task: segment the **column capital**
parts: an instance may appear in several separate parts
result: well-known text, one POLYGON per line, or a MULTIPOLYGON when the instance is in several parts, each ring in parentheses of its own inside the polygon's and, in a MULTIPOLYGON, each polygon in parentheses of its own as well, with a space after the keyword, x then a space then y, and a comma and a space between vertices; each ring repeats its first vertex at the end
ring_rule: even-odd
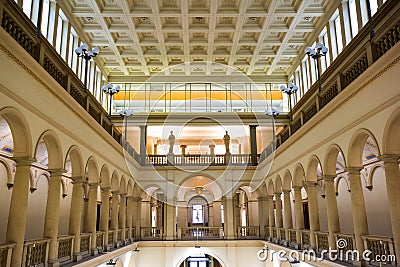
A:
POLYGON ((142 198, 140 197, 133 197, 132 200, 136 202, 141 202, 142 200, 142 198))
POLYGON ((61 176, 65 173, 68 172, 64 169, 48 169, 47 171, 49 172, 51 176, 61 176))
POLYGON ((316 181, 309 181, 305 182, 306 186, 309 187, 314 187, 318 184, 317 183, 316 181))
POLYGON ((359 176, 361 169, 362 171, 363 167, 349 167, 345 168, 346 169, 344 170, 350 174, 358 174, 359 176))
POLYGON ((89 189, 97 189, 99 185, 99 183, 88 183, 89 189))
POLYGON ((336 175, 323 175, 322 177, 325 182, 333 182, 336 177, 336 175))
POLYGON ((281 194, 283 193, 279 192, 281 193, 277 192, 274 192, 274 195, 276 199, 279 198, 280 199, 281 198, 281 194))
POLYGON ((82 184, 87 182, 85 177, 81 176, 74 176, 76 177, 71 177, 71 178, 73 182, 73 184, 82 184))
POLYGON ((383 155, 377 157, 385 163, 391 163, 398 164, 400 156, 400 155, 392 154, 387 154, 383 155))
POLYGON ((36 162, 36 159, 29 157, 12 157, 11 159, 17 163, 17 167, 26 166, 31 166, 32 163, 36 162))
POLYGON ((102 193, 106 193, 109 194, 111 189, 111 187, 101 187, 101 189, 102 193))

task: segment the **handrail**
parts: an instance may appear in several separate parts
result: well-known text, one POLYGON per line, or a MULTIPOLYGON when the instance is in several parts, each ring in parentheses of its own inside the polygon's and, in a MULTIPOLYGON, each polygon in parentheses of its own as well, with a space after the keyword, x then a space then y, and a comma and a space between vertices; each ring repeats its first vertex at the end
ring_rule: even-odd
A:
POLYGON ((51 239, 47 238, 46 239, 30 240, 24 242, 23 255, 22 262, 22 266, 33 266, 41 264, 47 265, 48 261, 48 256, 49 244, 51 239))
MULTIPOLYGON (((234 165, 244 166, 253 165, 257 165, 260 159, 260 154, 258 154, 256 158, 257 162, 253 163, 252 154, 242 154, 220 155, 203 155, 199 154, 183 155, 153 155, 149 154, 151 155, 146 155, 143 165, 152 166, 181 165, 219 166, 234 165)), ((138 162, 141 163, 140 159, 138 162)))
POLYGON ((65 235, 63 236, 58 236, 57 238, 58 256, 58 260, 60 263, 72 261, 73 259, 73 247, 75 236, 73 235, 65 235))
POLYGON ((395 264, 396 262, 396 258, 394 246, 394 242, 393 238, 389 237, 381 236, 376 236, 368 235, 366 236, 362 236, 362 237, 364 244, 365 249, 367 249, 371 251, 372 255, 370 258, 376 258, 379 254, 380 260, 381 260, 387 264, 395 264))
POLYGON ((242 227, 237 227, 237 235, 238 239, 259 239, 260 233, 259 235, 260 231, 259 226, 240 226, 242 227))
POLYGON ((11 244, 0 244, 0 266, 10 266, 11 262, 11 259, 12 251, 15 246, 15 244, 13 243, 11 244))
POLYGON ((163 227, 141 227, 141 239, 146 240, 162 240, 163 238, 163 227))
POLYGON ((177 236, 178 234, 178 239, 187 239, 194 240, 198 239, 202 240, 207 239, 222 239, 223 237, 223 227, 202 227, 204 226, 198 227, 193 226, 191 227, 180 227, 179 226, 177 236))

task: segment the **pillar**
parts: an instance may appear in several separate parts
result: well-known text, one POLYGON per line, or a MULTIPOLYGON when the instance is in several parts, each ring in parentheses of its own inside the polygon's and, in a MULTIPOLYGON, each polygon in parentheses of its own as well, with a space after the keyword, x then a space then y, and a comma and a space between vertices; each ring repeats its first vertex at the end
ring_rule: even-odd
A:
POLYGON ((186 151, 187 145, 180 145, 181 150, 181 154, 184 155, 186 154, 186 151))
POLYGON ((26 216, 27 212, 29 188, 30 174, 30 170, 31 164, 34 160, 28 159, 14 158, 14 160, 17 164, 10 206, 7 230, 6 239, 6 243, 15 243, 15 246, 13 250, 11 262, 11 266, 16 267, 20 267, 21 265, 23 251, 25 231, 26 225, 26 216))
POLYGON ((113 243, 117 244, 117 238, 118 222, 119 204, 119 191, 113 191, 111 201, 112 201, 111 206, 111 217, 110 226, 111 230, 114 230, 114 241, 113 243))
POLYGON ((135 239, 140 239, 141 223, 141 213, 142 201, 141 197, 133 197, 132 202, 133 200, 133 226, 135 229, 135 239))
POLYGON ((121 193, 120 195, 120 199, 119 218, 119 229, 122 229, 122 241, 123 243, 126 239, 125 233, 126 223, 126 193, 121 193))
POLYGON ((176 204, 175 206, 176 201, 172 200, 166 201, 168 202, 163 203, 164 207, 165 219, 164 226, 165 236, 166 240, 174 240, 176 236, 176 204))
POLYGON ((269 223, 269 227, 275 227, 275 223, 274 206, 273 195, 268 195, 268 205, 269 223))
POLYGON ((364 251, 364 245, 363 240, 361 236, 368 235, 368 227, 367 220, 366 211, 363 193, 363 189, 361 184, 361 180, 360 173, 361 168, 353 167, 347 168, 350 179, 350 190, 352 210, 353 217, 354 231, 356 242, 356 247, 358 251, 364 251))
POLYGON ((338 209, 336 197, 336 193, 334 183, 335 175, 324 175, 323 177, 325 184, 325 197, 327 213, 328 225, 329 237, 328 241, 329 243, 329 247, 336 249, 336 243, 335 239, 334 234, 340 232, 340 226, 338 213, 338 209))
POLYGON ((179 201, 178 204, 177 209, 178 207, 177 224, 178 228, 187 227, 188 223, 187 216, 187 211, 186 202, 184 201, 179 201))
POLYGON ((220 200, 218 201, 214 201, 212 205, 212 211, 211 211, 213 214, 213 226, 217 227, 221 227, 222 226, 221 209, 221 204, 222 204, 220 200))
POLYGON ((99 226, 100 230, 104 232, 104 245, 108 251, 108 246, 109 242, 108 241, 109 221, 109 209, 110 211, 109 205, 110 191, 110 187, 105 187, 100 189, 102 190, 101 194, 101 198, 102 202, 100 209, 100 222, 99 226))
POLYGON ((133 198, 132 196, 128 196, 127 198, 126 219, 126 226, 129 230, 129 236, 124 238, 131 240, 132 234, 133 228, 132 230, 133 220, 133 198))
POLYGON ((310 236, 311 246, 316 249, 316 242, 315 231, 319 231, 320 227, 319 218, 318 204, 317 200, 316 183, 317 182, 307 182, 307 189, 308 199, 309 211, 310 231, 310 236))
POLYGON ((209 151, 210 155, 215 155, 215 145, 209 145, 209 151))
POLYGON ((250 130, 250 143, 251 153, 252 165, 254 166, 258 164, 257 157, 257 142, 256 129, 257 125, 251 125, 249 126, 250 130))
POLYGON ((301 239, 300 230, 304 229, 304 216, 303 211, 302 200, 301 189, 302 187, 297 186, 293 188, 294 190, 294 202, 295 200, 294 207, 295 212, 296 228, 296 238, 298 242, 299 243, 301 239))
POLYGON ((138 127, 140 127, 140 153, 142 161, 142 163, 144 162, 146 154, 147 154, 146 152, 147 134, 147 126, 143 125, 138 127))
POLYGON ((275 224, 277 228, 282 228, 283 226, 283 221, 282 208, 281 193, 275 193, 276 212, 276 224, 275 224))
POLYGON ((48 256, 49 262, 49 266, 59 266, 58 259, 57 239, 58 235, 59 215, 60 206, 61 186, 61 178, 65 170, 49 170, 50 174, 47 202, 46 205, 46 213, 45 217, 43 237, 51 239, 50 241, 49 248, 48 256))
POLYGON ((89 195, 87 214, 87 224, 86 228, 91 235, 91 254, 96 256, 98 252, 96 240, 96 235, 97 207, 97 200, 98 188, 99 184, 97 183, 92 183, 90 184, 89 185, 89 190, 88 197, 89 195))
POLYGON ((265 236, 265 227, 268 226, 268 211, 267 207, 268 203, 268 198, 263 196, 259 196, 258 199, 258 213, 259 219, 260 233, 260 237, 264 238, 265 236))
POLYGON ((73 188, 71 200, 69 224, 69 234, 74 235, 74 239, 73 254, 74 261, 78 261, 82 259, 82 255, 80 253, 80 235, 81 231, 82 213, 84 198, 84 190, 83 185, 86 181, 84 177, 73 177, 73 188))
POLYGON ((284 199, 284 224, 286 229, 292 229, 293 227, 292 218, 292 214, 290 198, 290 190, 285 190, 283 191, 284 199))
POLYGON ((236 230, 235 228, 236 222, 236 218, 234 212, 235 207, 234 204, 234 200, 231 196, 229 197, 225 196, 224 198, 223 196, 224 214, 224 230, 225 238, 228 239, 235 239, 236 230))
MULTIPOLYGON (((380 158, 384 161, 388 201, 391 221, 392 231, 394 243, 396 258, 400 258, 400 204, 400 185, 399 181, 400 177, 399 162, 398 164, 399 156, 397 155, 385 155, 380 158)), ((399 266, 399 259, 397 259, 397 263, 399 266)))

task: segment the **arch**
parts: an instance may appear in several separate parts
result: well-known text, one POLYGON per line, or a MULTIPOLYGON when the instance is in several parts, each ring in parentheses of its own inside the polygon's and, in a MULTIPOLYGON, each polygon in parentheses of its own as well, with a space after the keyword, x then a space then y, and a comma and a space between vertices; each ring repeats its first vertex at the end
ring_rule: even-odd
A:
POLYGON ((11 170, 9 165, 7 161, 0 157, 0 165, 4 166, 6 173, 6 183, 9 184, 13 184, 12 170, 11 170))
POLYGON ((5 119, 7 123, 10 128, 12 134, 14 147, 13 156, 17 158, 20 157, 25 157, 32 158, 32 138, 30 130, 29 125, 22 113, 16 109, 11 107, 6 107, 0 110, 0 115, 5 119))
MULTIPOLYGON (((322 168, 319 158, 315 155, 314 155, 309 159, 306 176, 305 178, 307 182, 316 182, 318 179, 318 168, 322 168)), ((322 169, 321 172, 322 174, 322 169)))
POLYGON ((98 165, 96 160, 92 155, 88 160, 86 166, 86 172, 88 183, 91 184, 99 183, 100 181, 100 179, 98 169, 98 165))
POLYGON ((272 179, 270 179, 272 178, 268 179, 267 184, 267 193, 270 197, 272 195, 273 197, 274 193, 274 187, 272 179))
POLYGON ((382 144, 382 148, 383 154, 392 154, 399 155, 400 153, 400 140, 399 136, 400 130, 400 109, 398 109, 392 113, 387 122, 384 129, 382 144))
POLYGON ((120 180, 120 193, 122 194, 126 194, 127 192, 127 184, 126 177, 123 175, 120 180))
MULTIPOLYGON (((204 254, 209 255, 218 260, 222 267, 227 267, 226 263, 213 251, 209 249, 205 248, 202 249, 207 251, 204 251, 204 254)), ((176 267, 180 267, 181 265, 186 259, 196 253, 194 253, 194 251, 189 251, 176 262, 178 262, 176 266, 176 267)), ((194 249, 196 249, 195 247, 194 249)))
POLYGON ((64 167, 65 170, 66 168, 67 160, 68 156, 71 163, 71 177, 83 177, 84 175, 84 170, 83 159, 82 154, 80 150, 77 146, 73 145, 69 149, 66 155, 64 167))
POLYGON ((295 186, 299 187, 303 187, 303 182, 305 178, 305 172, 303 166, 299 163, 298 163, 295 168, 294 173, 293 180, 293 184, 292 182, 293 187, 295 186))
POLYGON ((282 181, 282 190, 288 190, 290 191, 292 187, 292 176, 289 170, 285 170, 282 181))
POLYGON ((46 147, 48 159, 47 164, 48 169, 61 169, 64 167, 63 160, 63 155, 60 141, 56 133, 51 130, 46 130, 46 131, 42 133, 37 142, 35 150, 35 156, 36 156, 38 152, 38 147, 40 146, 42 139, 46 147))
POLYGON ((109 169, 107 165, 105 164, 104 164, 101 169, 100 174, 101 188, 107 188, 111 187, 111 177, 109 169))
POLYGON ((129 197, 133 196, 133 188, 134 186, 133 179, 128 179, 127 192, 127 196, 129 197))
MULTIPOLYGON (((366 141, 370 136, 376 144, 378 144, 374 136, 371 132, 366 129, 362 128, 362 129, 357 130, 353 135, 350 141, 350 144, 348 150, 348 160, 347 165, 351 167, 362 167, 363 165, 363 157, 364 146, 366 141)), ((378 152, 380 156, 379 150, 378 146, 378 152)))
POLYGON ((274 193, 278 193, 278 194, 282 193, 282 180, 280 176, 278 174, 273 181, 274 191, 274 193))
POLYGON ((176 196, 178 201, 186 201, 189 196, 190 190, 198 186, 206 188, 211 195, 211 199, 207 198, 208 201, 213 201, 219 199, 223 196, 222 190, 218 183, 217 183, 215 178, 209 175, 197 174, 192 174, 181 181, 177 189, 176 196))
POLYGON ((114 192, 119 191, 120 189, 120 181, 118 177, 119 177, 117 171, 114 171, 111 178, 111 191, 114 192))
POLYGON ((345 169, 346 167, 346 161, 344 157, 344 154, 340 146, 336 144, 331 144, 328 148, 324 158, 324 164, 323 168, 325 171, 324 173, 327 175, 336 175, 337 171, 337 164, 339 153, 343 157, 344 161, 345 169))

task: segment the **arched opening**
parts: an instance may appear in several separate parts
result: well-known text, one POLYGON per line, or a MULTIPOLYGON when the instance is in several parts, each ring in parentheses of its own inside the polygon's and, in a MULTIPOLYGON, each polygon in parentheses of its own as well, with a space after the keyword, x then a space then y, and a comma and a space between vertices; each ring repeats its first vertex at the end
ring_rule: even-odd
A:
POLYGON ((179 266, 180 267, 223 267, 219 260, 212 256, 207 254, 198 253, 198 254, 187 257, 179 266))
POLYGON ((189 200, 188 205, 188 212, 187 216, 188 220, 188 225, 196 227, 201 226, 208 226, 209 218, 209 208, 207 200, 202 196, 200 195, 196 195, 198 196, 194 196, 189 200))

